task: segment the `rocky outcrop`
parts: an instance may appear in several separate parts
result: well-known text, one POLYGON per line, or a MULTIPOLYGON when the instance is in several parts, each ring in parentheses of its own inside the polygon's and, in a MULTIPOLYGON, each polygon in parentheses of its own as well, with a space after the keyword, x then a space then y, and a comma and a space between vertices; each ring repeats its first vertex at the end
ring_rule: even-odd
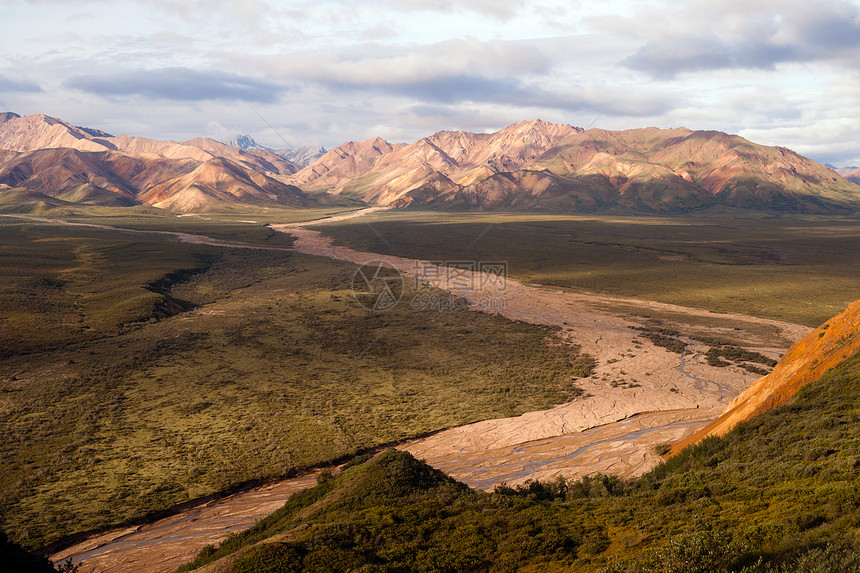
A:
POLYGON ((847 309, 794 344, 778 363, 771 373, 759 379, 733 400, 718 418, 700 431, 672 447, 670 455, 678 452, 685 447, 696 443, 708 435, 725 435, 736 425, 758 414, 789 402, 801 387, 822 377, 826 371, 842 362, 860 349, 860 299, 851 304, 847 309))

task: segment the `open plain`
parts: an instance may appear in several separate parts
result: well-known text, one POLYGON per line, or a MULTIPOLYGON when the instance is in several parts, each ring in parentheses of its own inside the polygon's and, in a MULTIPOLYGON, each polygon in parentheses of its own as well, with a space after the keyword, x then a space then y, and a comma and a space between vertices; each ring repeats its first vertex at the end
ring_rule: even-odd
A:
MULTIPOLYGON (((595 360, 591 374, 574 380, 577 391, 567 401, 548 409, 531 411, 518 416, 499 417, 443 430, 398 446, 473 487, 488 490, 500 484, 518 485, 528 480, 610 473, 626 477, 641 475, 661 461, 656 446, 680 440, 716 417, 733 397, 758 377, 740 366, 710 366, 705 357, 713 341, 726 339, 764 356, 777 358, 792 342, 810 330, 806 327, 769 319, 554 288, 528 285, 509 277, 449 274, 427 261, 357 251, 339 244, 302 222, 271 226, 293 236, 293 248, 301 253, 390 269, 399 268, 408 282, 416 278, 421 288, 410 290, 398 304, 409 308, 429 292, 438 297, 449 291, 459 300, 473 301, 471 309, 558 328, 554 344, 579 348, 595 360), (657 327, 670 334, 658 346, 647 335, 657 327), (481 308, 481 301, 495 301, 494 305, 481 308)), ((264 516, 295 487, 308 485, 307 478, 280 481, 271 491, 276 497, 261 497, 257 490, 196 506, 150 525, 108 532, 54 554, 55 559, 85 560, 82 571, 96 571, 110 563, 125 560, 122 571, 171 570, 178 562, 173 559, 159 562, 167 547, 182 548, 182 554, 187 556, 227 534, 223 516, 264 516), (185 525, 193 520, 193 530, 185 525)), ((492 360, 506 361, 505 349, 491 344, 482 346, 492 360)), ((329 224, 373 213, 369 210, 327 218, 329 224)), ((508 384, 525 382, 512 375, 508 384)))

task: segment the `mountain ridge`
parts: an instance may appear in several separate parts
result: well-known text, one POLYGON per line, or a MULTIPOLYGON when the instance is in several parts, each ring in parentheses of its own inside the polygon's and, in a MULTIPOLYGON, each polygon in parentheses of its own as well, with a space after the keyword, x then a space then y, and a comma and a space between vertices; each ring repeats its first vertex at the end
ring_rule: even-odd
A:
POLYGON ((243 203, 306 206, 312 203, 298 188, 287 183, 286 178, 300 167, 269 151, 242 151, 208 138, 196 138, 186 142, 162 141, 125 135, 113 136, 101 130, 74 126, 62 120, 41 114, 22 117, 8 111, 0 116, 0 183, 9 187, 35 190, 64 201, 115 206, 143 204, 180 211, 228 207, 243 203))
POLYGON ((567 212, 651 213, 687 213, 719 206, 782 213, 843 213, 860 211, 860 186, 829 169, 784 147, 767 147, 724 132, 650 128, 615 131, 583 128, 537 120, 518 122, 495 132, 440 131, 411 143, 391 143, 379 137, 359 142, 350 141, 329 150, 304 148, 302 163, 321 151, 325 151, 304 167, 257 143, 249 136, 238 136, 231 145, 201 136, 184 142, 154 140, 80 127, 42 113, 24 117, 8 112, 0 114, 0 150, 18 154, 0 156, 0 184, 36 189, 53 197, 73 196, 89 202, 144 201, 177 210, 218 208, 256 201, 301 205, 318 201, 357 201, 372 205, 445 210, 517 210, 567 212), (124 164, 115 155, 100 155, 105 164, 90 158, 64 156, 64 164, 86 168, 61 177, 57 167, 36 156, 24 155, 50 149, 72 149, 82 153, 111 153, 125 156, 148 176, 109 173, 112 166, 124 164), (185 200, 170 200, 166 193, 183 193, 185 200), (49 172, 37 175, 36 167, 49 172))
POLYGON ((227 157, 238 163, 272 176, 289 176, 299 170, 299 166, 267 150, 241 150, 209 138, 201 137, 182 142, 170 140, 158 140, 126 135, 113 136, 101 130, 77 127, 60 119, 41 114, 21 117, 7 112, 0 123, 0 148, 11 151, 24 152, 50 148, 66 147, 84 151, 116 151, 135 156, 158 156, 171 159, 192 159, 204 161, 217 157, 227 157))
POLYGON ((308 145, 294 148, 284 148, 272 149, 273 152, 303 167, 305 167, 323 156, 328 151, 323 145, 308 145))
MULTIPOLYGON (((590 210, 622 209, 652 212, 690 211, 720 204, 734 207, 814 213, 857 209, 860 204, 860 188, 831 170, 786 148, 761 146, 734 135, 713 131, 693 131, 685 128, 661 129, 653 127, 620 131, 581 128, 537 120, 519 122, 489 135, 458 131, 441 131, 405 146, 376 147, 380 152, 371 156, 362 150, 339 146, 338 156, 330 155, 298 171, 291 180, 299 187, 355 197, 371 204, 448 209, 485 209, 590 210), (538 187, 526 185, 540 179, 538 187)), ((361 143, 366 147, 379 139, 361 143)))

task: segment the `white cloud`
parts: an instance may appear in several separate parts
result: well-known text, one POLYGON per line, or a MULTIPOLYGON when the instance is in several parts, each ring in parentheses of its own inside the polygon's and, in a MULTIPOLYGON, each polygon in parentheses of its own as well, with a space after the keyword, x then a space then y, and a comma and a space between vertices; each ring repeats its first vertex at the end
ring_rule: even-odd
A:
POLYGON ((260 56, 249 54, 218 54, 226 60, 233 60, 239 66, 255 68, 290 79, 305 80, 342 85, 366 86, 371 85, 390 86, 430 81, 439 78, 467 75, 509 76, 540 75, 549 72, 550 61, 544 54, 528 45, 505 42, 482 42, 468 38, 446 41, 426 46, 409 46, 401 50, 393 50, 389 47, 377 44, 354 45, 350 50, 260 56))
POLYGON ((126 0, 83 4, 20 0, 7 16, 5 34, 0 38, 2 106, 20 113, 44 112, 112 132, 184 139, 203 134, 249 133, 263 143, 280 146, 280 139, 255 114, 259 113, 293 143, 320 142, 328 147, 374 134, 407 142, 441 129, 494 130, 530 118, 619 129, 644 126, 706 128, 745 134, 753 140, 805 150, 823 160, 860 156, 856 121, 860 96, 855 76, 860 68, 860 8, 858 1, 742 0, 641 1, 499 0, 376 0, 360 3, 332 0, 278 2, 261 0, 126 0))
POLYGON ((0 74, 0 93, 5 92, 22 92, 26 93, 39 92, 43 91, 40 85, 35 82, 20 78, 14 78, 0 74))
POLYGON ((743 136, 765 144, 785 146, 822 162, 828 162, 837 166, 848 165, 860 165, 860 73, 841 78, 829 85, 822 86, 821 99, 796 103, 799 114, 797 118, 741 130, 743 136))
MULTIPOLYGON (((734 0, 695 0, 658 13, 642 10, 624 22, 636 25, 634 34, 644 42, 637 51, 621 61, 623 65, 645 71, 657 77, 670 77, 680 73, 727 68, 772 69, 781 63, 854 60, 860 45, 860 4, 841 0, 820 0, 814 3, 803 0, 764 0, 753 2, 734 0)), ((604 25, 617 33, 623 23, 603 21, 604 25)))
POLYGON ((513 0, 393 0, 384 0, 383 4, 393 9, 401 11, 420 10, 446 12, 474 12, 499 18, 509 18, 513 16, 520 10, 524 8, 524 2, 513 0))

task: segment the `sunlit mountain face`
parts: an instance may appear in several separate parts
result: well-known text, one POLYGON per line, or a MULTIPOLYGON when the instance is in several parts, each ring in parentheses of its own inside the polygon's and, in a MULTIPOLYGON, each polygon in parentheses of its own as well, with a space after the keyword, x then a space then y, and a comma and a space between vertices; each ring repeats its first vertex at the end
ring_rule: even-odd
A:
POLYGON ((81 125, 151 138, 184 141, 203 135, 223 142, 243 133, 269 149, 294 149, 312 145, 333 148, 347 141, 380 137, 393 143, 412 142, 443 129, 489 134, 522 120, 539 117, 550 122, 613 130, 649 127, 723 131, 766 145, 787 147, 815 160, 840 167, 860 164, 856 74, 860 8, 856 0, 826 0, 813 5, 767 1, 745 4, 728 1, 643 4, 631 1, 569 3, 558 0, 376 3, 353 5, 327 0, 299 6, 268 1, 219 3, 202 8, 198 2, 124 0, 105 7, 90 3, 54 6, 48 15, 38 2, 20 2, 7 16, 7 33, 0 41, 5 64, 0 68, 0 107, 26 115, 44 113, 81 125))

